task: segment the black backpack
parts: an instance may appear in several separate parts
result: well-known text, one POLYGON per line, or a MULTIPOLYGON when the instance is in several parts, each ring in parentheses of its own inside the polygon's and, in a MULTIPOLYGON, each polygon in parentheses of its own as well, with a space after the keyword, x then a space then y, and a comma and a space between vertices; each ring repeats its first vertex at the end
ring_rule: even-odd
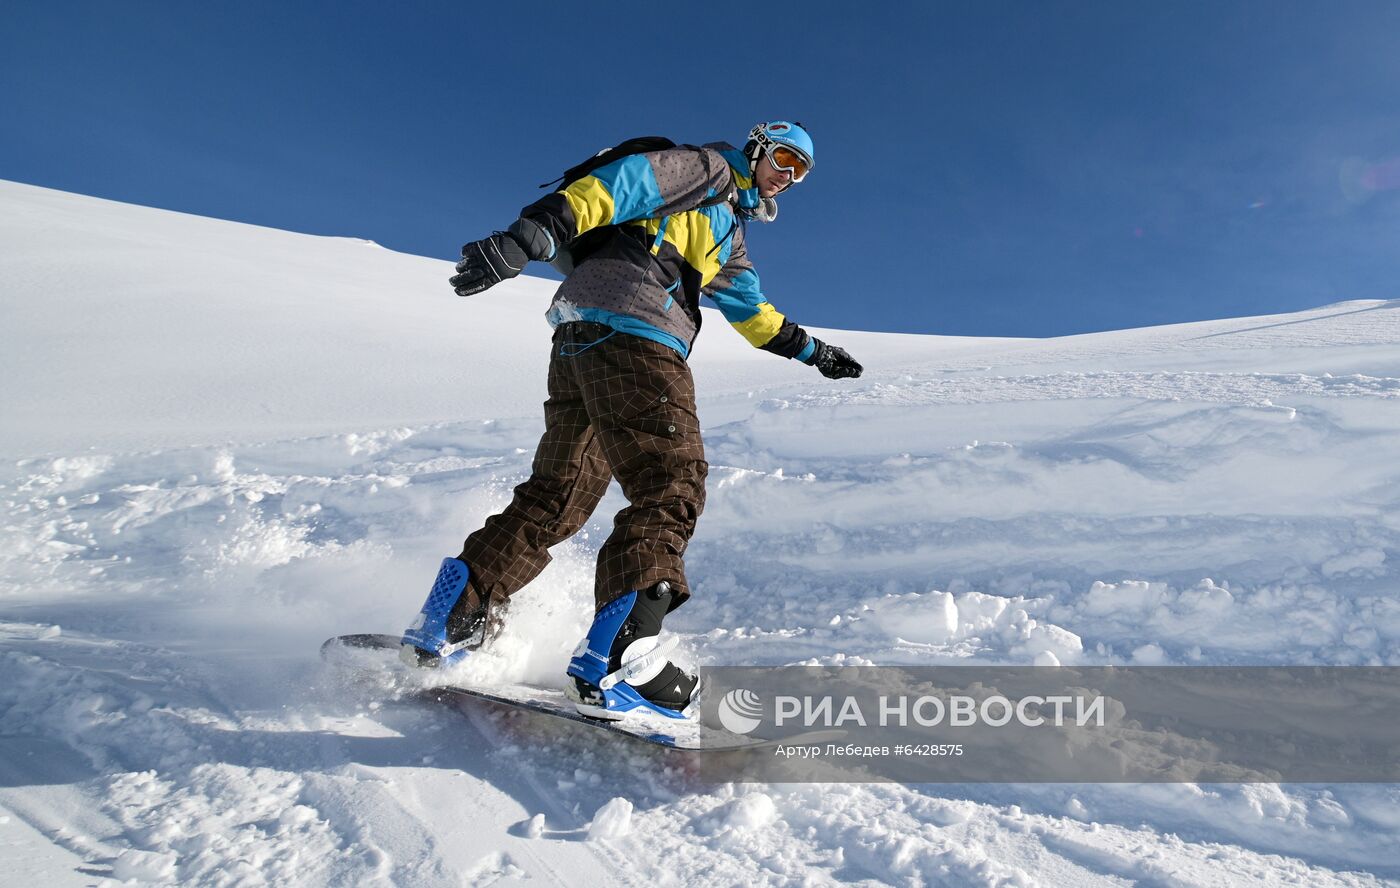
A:
MULTIPOLYGON (((675 142, 663 136, 644 136, 628 139, 614 146, 601 150, 589 158, 567 169, 560 177, 538 186, 543 189, 558 185, 556 191, 565 188, 596 170, 626 156, 678 147, 675 142)), ((598 248, 609 235, 608 227, 602 227, 585 233, 559 248, 551 264, 563 274, 569 274, 577 264, 598 248)), ((703 200, 696 208, 715 206, 730 200, 728 192, 703 200)))

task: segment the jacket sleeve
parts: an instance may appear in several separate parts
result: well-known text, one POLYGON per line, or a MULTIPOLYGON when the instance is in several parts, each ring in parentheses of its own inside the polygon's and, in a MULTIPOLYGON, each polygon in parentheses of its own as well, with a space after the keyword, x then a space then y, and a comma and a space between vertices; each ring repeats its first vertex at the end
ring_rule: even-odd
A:
POLYGON ((724 317, 751 345, 785 357, 806 361, 815 350, 814 341, 804 329, 778 312, 762 293, 758 276, 747 256, 746 246, 736 232, 736 244, 720 272, 702 291, 715 303, 724 317))
POLYGON ((520 215, 544 228, 556 244, 564 244, 595 228, 648 218, 655 218, 693 209, 706 200, 732 187, 732 174, 722 155, 711 149, 680 147, 623 157, 524 208, 520 215))

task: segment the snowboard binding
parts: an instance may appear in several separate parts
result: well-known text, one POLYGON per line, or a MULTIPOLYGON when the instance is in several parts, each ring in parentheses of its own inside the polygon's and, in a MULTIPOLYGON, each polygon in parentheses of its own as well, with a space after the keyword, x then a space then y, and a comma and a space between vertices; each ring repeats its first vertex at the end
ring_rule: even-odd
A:
POLYGON ((444 558, 430 593, 417 616, 403 635, 401 643, 401 658, 410 665, 421 667, 443 667, 455 665, 481 646, 486 637, 488 625, 487 603, 475 601, 468 589, 470 570, 466 563, 457 558, 444 558), (469 596, 467 601, 461 601, 465 593, 469 596))
POLYGON ((627 593, 599 609, 586 637, 577 646, 566 673, 572 680, 571 695, 580 714, 613 721, 631 712, 649 713, 672 719, 693 718, 699 680, 670 662, 668 656, 677 644, 674 636, 664 641, 659 640, 660 625, 672 602, 675 590, 665 580, 647 589, 627 593))

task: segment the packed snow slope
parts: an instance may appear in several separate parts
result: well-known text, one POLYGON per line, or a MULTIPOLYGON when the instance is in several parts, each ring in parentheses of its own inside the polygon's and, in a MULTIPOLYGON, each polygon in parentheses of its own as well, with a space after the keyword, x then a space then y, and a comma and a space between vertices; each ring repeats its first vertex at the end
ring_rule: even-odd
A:
MULTIPOLYGON (((438 564, 524 479, 541 422, 550 283, 525 277, 465 301, 446 288, 449 262, 396 254, 362 241, 274 231, 0 182, 0 510, 0 884, 396 885, 533 884, 1372 885, 1400 879, 1400 790, 1386 785, 1105 786, 705 785, 623 740, 479 708, 461 712, 395 699, 390 683, 319 662, 315 648, 328 634, 399 630, 420 603, 438 564)), ((838 382, 751 348, 710 312, 693 359, 711 468, 709 501, 688 559, 695 598, 668 620, 691 663, 1400 664, 1400 300, 1351 302, 1290 314, 1040 340, 999 340, 821 331, 867 365, 863 379, 838 382)), ((622 500, 614 489, 591 524, 515 602, 505 636, 460 669, 460 681, 556 681, 590 614, 592 558, 622 500)), ((800 321, 802 297, 769 280, 776 304, 800 321)), ((901 299, 964 298, 910 289, 901 299)))
MULTIPOLYGON (((543 317, 555 284, 526 276, 466 302, 444 287, 452 268, 438 260, 396 253, 361 239, 318 237, 127 205, 0 181, 0 277, 6 348, 0 362, 7 383, 0 395, 0 410, 6 418, 0 456, 73 453, 99 441, 103 447, 146 448, 229 440, 254 441, 356 429, 492 418, 534 418, 545 395, 541 365, 549 345, 543 317)), ((709 371, 711 392, 743 390, 756 381, 803 380, 811 371, 764 359, 709 311, 706 322, 713 330, 696 365, 709 371)), ((927 352, 927 337, 854 334, 852 341, 915 361, 927 352)), ((946 339, 955 348, 974 345, 977 339, 946 339)))

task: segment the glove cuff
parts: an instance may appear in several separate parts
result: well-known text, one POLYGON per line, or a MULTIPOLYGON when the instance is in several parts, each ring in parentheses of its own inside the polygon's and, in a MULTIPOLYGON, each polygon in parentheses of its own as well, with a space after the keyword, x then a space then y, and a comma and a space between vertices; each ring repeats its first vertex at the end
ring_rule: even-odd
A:
POLYGON ((816 366, 825 350, 827 345, 815 337, 811 337, 809 344, 797 357, 809 366, 816 366))
POLYGON ((532 220, 523 217, 516 220, 507 231, 519 244, 529 259, 537 261, 550 261, 554 258, 556 250, 555 242, 547 230, 532 220))

